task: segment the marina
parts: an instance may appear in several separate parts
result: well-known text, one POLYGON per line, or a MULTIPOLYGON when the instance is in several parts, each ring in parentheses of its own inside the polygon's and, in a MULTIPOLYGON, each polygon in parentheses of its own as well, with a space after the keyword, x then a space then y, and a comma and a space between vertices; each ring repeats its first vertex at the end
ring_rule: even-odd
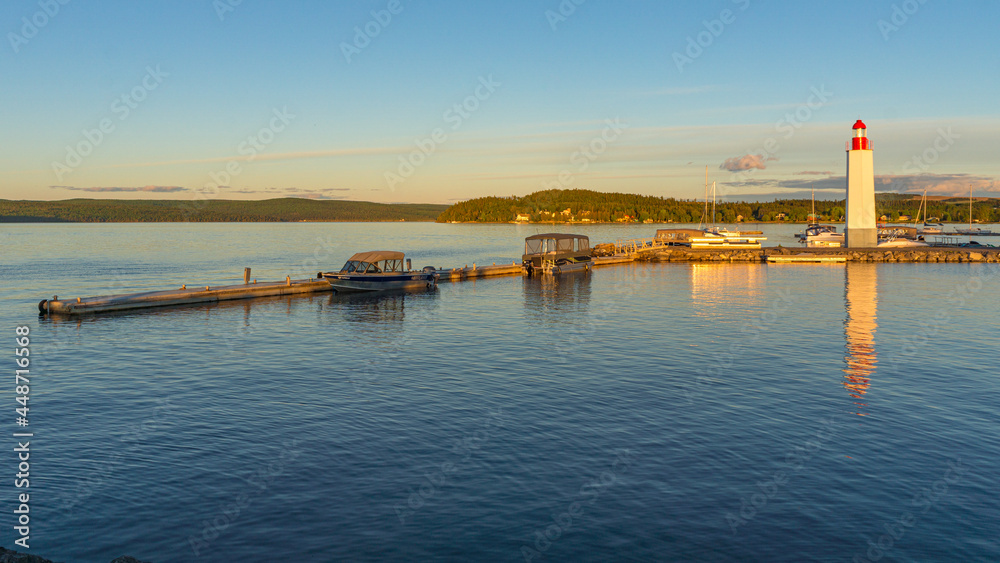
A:
POLYGON ((627 239, 598 246, 614 249, 614 255, 593 257, 588 236, 554 233, 528 237, 522 263, 478 265, 439 269, 428 266, 412 272, 402 252, 370 251, 353 255, 338 273, 319 272, 315 278, 278 281, 261 283, 250 279, 250 268, 244 268, 244 284, 215 286, 182 286, 178 289, 103 296, 42 299, 38 304, 39 313, 45 315, 83 315, 289 295, 341 292, 400 290, 431 290, 440 282, 458 282, 497 277, 542 275, 547 276, 587 274, 594 268, 640 262, 740 262, 774 264, 842 263, 849 262, 930 263, 1000 263, 1000 247, 966 248, 959 246, 902 245, 867 249, 851 249, 835 247, 809 247, 798 249, 782 247, 759 247, 764 237, 729 234, 740 241, 753 240, 756 244, 720 244, 705 246, 697 243, 701 238, 694 229, 657 230, 657 235, 648 239, 627 239))
POLYGON ((1000 323, 1000 176, 994 156, 1000 119, 994 108, 1000 77, 987 66, 999 45, 1000 2, 595 2, 560 0, 524 7, 501 2, 88 2, 17 0, 4 3, 11 50, 3 91, 9 116, 0 195, 0 314, 8 344, 7 540, 0 543, 0 563, 436 562, 998 562, 1000 381, 995 364, 1000 323))
MULTIPOLYGON (((470 538, 465 551, 479 561, 507 552, 511 559, 573 501, 572 493, 611 467, 619 450, 629 449, 631 463, 580 520, 540 560, 588 560, 584 538, 597 537, 611 518, 652 537, 662 529, 680 529, 676 552, 688 560, 747 560, 757 553, 748 542, 778 542, 817 506, 841 516, 824 528, 835 534, 828 554, 865 546, 865 536, 943 475, 949 460, 959 456, 969 472, 929 514, 898 552, 917 561, 925 548, 972 525, 986 529, 997 515, 964 508, 992 490, 984 473, 997 448, 976 438, 990 429, 984 418, 997 391, 988 360, 996 330, 998 263, 864 263, 849 250, 805 251, 793 239, 802 225, 762 225, 772 248, 699 251, 680 246, 635 256, 595 257, 592 272, 552 276, 499 275, 440 283, 435 291, 336 294, 331 291, 89 315, 35 317, 40 297, 106 295, 169 289, 242 284, 241 271, 250 264, 258 283, 305 279, 341 266, 356 252, 377 248, 404 249, 418 271, 428 264, 486 274, 503 268, 517 272, 524 240, 533 227, 433 224, 111 225, 15 226, 14 242, 29 245, 6 272, 7 322, 30 324, 39 395, 31 410, 46 427, 51 479, 38 482, 52 525, 36 548, 56 561, 111 561, 126 540, 141 561, 192 559, 189 540, 244 491, 251 503, 198 559, 257 560, 261 551, 246 539, 267 530, 267 517, 294 503, 304 510, 294 523, 303 530, 301 550, 339 559, 403 560, 455 553, 453 534, 470 538), (781 490, 804 501, 771 503, 734 533, 726 522, 775 470, 795 471, 785 455, 810 442, 826 427, 822 449, 781 490), (759 255, 845 254, 847 263, 763 264, 759 255), (100 453, 91 467, 78 461, 110 440, 138 464, 133 468, 100 453), (263 490, 245 480, 270 467, 279 473, 263 490), (105 521, 125 521, 123 533, 103 541, 100 534, 105 521), (111 242, 79 248, 59 243, 71 236, 111 242), (148 526, 133 511, 154 510, 164 525, 148 526), (954 444, 944 456, 926 453, 938 441, 954 444), (386 547, 363 539, 381 525, 386 547), (314 266, 316 238, 332 241, 314 266), (451 450, 455 442, 476 434, 470 450, 451 450), (956 384, 942 391, 941 373, 950 373, 956 384), (684 517, 657 511, 673 502, 684 517), (965 304, 948 297, 960 285, 965 304), (524 482, 530 491, 509 488, 508 481, 524 482), (746 461, 717 457, 723 449, 746 461), (83 518, 95 506, 102 519, 83 518), (923 347, 922 334, 939 344, 923 347), (677 262, 661 262, 668 250, 677 262)), ((653 237, 656 226, 565 227, 598 242, 653 237)), ((636 560, 657 560, 660 544, 633 552, 636 560)), ((814 552, 811 544, 794 548, 803 560, 814 552)), ((967 551, 973 561, 996 551, 967 551)))

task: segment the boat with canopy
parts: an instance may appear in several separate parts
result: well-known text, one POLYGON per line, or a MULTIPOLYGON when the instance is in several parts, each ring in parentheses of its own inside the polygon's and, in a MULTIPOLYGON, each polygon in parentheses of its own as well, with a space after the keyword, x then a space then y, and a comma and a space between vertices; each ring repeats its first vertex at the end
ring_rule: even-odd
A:
POLYGON ((529 275, 540 274, 558 274, 579 271, 588 271, 592 269, 593 263, 589 241, 589 237, 582 235, 559 233, 549 233, 530 236, 525 239, 525 250, 522 256, 522 263, 529 275))
POLYGON ((364 291, 377 291, 397 289, 429 289, 436 286, 437 274, 432 266, 420 271, 410 271, 410 262, 401 251, 368 251, 353 255, 338 272, 328 273, 320 272, 320 277, 325 279, 339 292, 364 291))

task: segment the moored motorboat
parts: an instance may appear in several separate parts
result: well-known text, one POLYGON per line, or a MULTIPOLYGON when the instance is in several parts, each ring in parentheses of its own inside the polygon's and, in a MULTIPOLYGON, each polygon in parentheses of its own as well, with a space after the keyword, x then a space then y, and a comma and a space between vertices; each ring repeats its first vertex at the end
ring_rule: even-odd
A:
POLYGON ((589 243, 589 236, 561 233, 549 233, 530 236, 525 239, 525 251, 522 257, 522 263, 529 276, 536 274, 557 274, 591 270, 593 266, 593 260, 589 243))
POLYGON ((836 226, 828 225, 810 224, 805 231, 796 235, 796 238, 812 247, 839 247, 843 246, 845 237, 843 233, 838 233, 836 226))
POLYGON ((428 267, 421 271, 413 271, 409 269, 409 261, 402 252, 390 251, 369 251, 353 255, 339 272, 320 273, 320 277, 326 279, 337 292, 368 291, 378 291, 400 289, 428 289, 436 287, 437 275, 433 267, 428 267))
POLYGON ((892 238, 881 241, 877 244, 878 248, 894 248, 917 247, 925 247, 930 246, 925 242, 920 240, 916 240, 905 238, 892 238))
POLYGON ((752 249, 761 248, 761 241, 768 240, 757 231, 752 233, 748 232, 730 231, 724 228, 716 227, 712 227, 705 229, 658 229, 654 238, 654 244, 672 246, 685 246, 695 249, 720 248, 729 248, 752 249))

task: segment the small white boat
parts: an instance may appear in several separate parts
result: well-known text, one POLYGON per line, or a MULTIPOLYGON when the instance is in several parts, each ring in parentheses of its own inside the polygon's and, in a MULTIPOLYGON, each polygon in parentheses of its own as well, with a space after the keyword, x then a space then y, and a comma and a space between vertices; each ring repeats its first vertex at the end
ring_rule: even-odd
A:
POLYGON ((920 206, 918 208, 918 212, 915 219, 918 225, 921 217, 921 211, 923 212, 924 220, 922 227, 916 232, 920 235, 935 234, 942 234, 944 226, 942 223, 935 223, 929 222, 928 218, 926 202, 926 191, 925 189, 920 206))
POLYGON ((708 232, 703 236, 689 238, 690 246, 693 249, 724 248, 753 249, 757 249, 761 248, 761 241, 766 240, 766 237, 729 232, 724 234, 708 232))
POLYGON ((973 227, 973 198, 972 187, 970 184, 969 205, 969 225, 967 229, 955 229, 955 234, 966 236, 991 236, 1000 235, 1000 233, 993 233, 992 230, 979 227, 973 227))
POLYGON ((761 248, 761 242, 768 239, 760 235, 759 231, 752 233, 733 231, 717 227, 711 227, 706 229, 658 229, 654 238, 654 243, 672 246, 687 246, 693 249, 722 248, 755 249, 761 248))
POLYGON ((411 271, 403 252, 387 251, 369 251, 353 255, 339 272, 331 273, 321 273, 321 277, 325 279, 339 292, 368 291, 378 291, 400 289, 430 289, 435 287, 437 278, 434 268, 429 267, 421 271, 411 271))
POLYGON ((530 236, 525 239, 525 251, 522 257, 522 263, 529 276, 537 274, 558 274, 582 271, 590 271, 593 266, 593 261, 588 236, 560 233, 550 233, 530 236))
POLYGON ((992 236, 994 233, 989 229, 977 228, 979 227, 974 228, 970 227, 971 228, 961 229, 956 228, 955 231, 957 234, 965 236, 992 236))
POLYGON ((839 247, 843 246, 845 237, 843 233, 837 233, 836 227, 832 225, 822 225, 814 224, 808 226, 804 233, 800 233, 795 236, 802 242, 804 242, 811 247, 839 247))
POLYGON ((877 244, 878 248, 894 248, 917 247, 925 247, 929 246, 926 242, 904 238, 885 239, 877 244))

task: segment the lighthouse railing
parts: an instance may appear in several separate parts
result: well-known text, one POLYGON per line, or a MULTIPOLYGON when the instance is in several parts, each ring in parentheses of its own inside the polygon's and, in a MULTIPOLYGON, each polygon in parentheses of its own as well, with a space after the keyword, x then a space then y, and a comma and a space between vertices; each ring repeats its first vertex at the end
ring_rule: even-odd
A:
MULTIPOLYGON (((863 150, 874 150, 874 144, 872 140, 866 138, 866 143, 867 147, 863 150)), ((845 151, 849 151, 853 150, 852 145, 853 147, 853 139, 845 142, 845 151)))

